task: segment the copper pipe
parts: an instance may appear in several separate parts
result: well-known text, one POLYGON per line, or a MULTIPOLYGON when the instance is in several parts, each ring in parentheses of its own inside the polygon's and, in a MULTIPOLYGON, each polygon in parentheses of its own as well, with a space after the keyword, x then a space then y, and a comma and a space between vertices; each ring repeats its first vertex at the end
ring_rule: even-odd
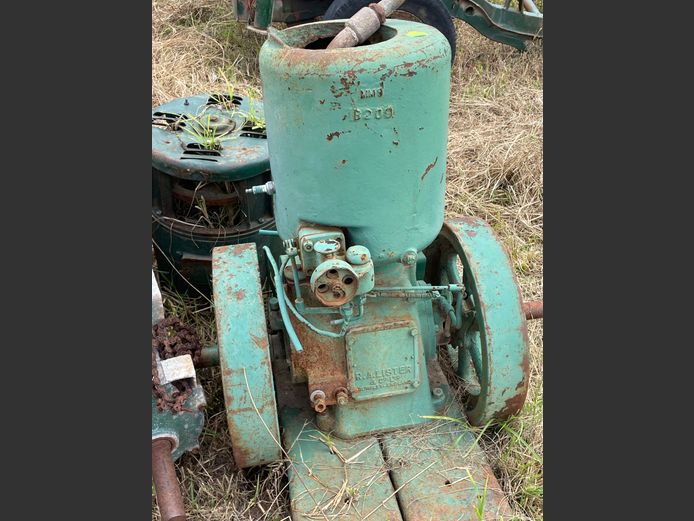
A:
POLYGON ((159 438, 152 441, 152 475, 154 482, 156 493, 157 501, 162 521, 186 521, 187 519, 181 494, 171 453, 173 446, 172 441, 167 438, 159 438))
POLYGON ((543 318, 543 300, 538 301, 527 301, 523 303, 523 310, 525 314, 527 320, 543 318))

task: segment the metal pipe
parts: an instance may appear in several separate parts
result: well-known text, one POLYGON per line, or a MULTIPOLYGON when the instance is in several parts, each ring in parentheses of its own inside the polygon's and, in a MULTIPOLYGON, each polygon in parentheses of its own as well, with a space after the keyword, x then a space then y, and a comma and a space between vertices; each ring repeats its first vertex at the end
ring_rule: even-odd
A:
POLYGON ((537 15, 541 14, 539 10, 532 0, 522 0, 523 2, 524 9, 527 11, 537 15))
POLYGON ((214 344, 210 344, 202 348, 200 355, 200 360, 197 365, 199 367, 212 367, 220 365, 219 352, 218 346, 214 344))
POLYGON ((315 326, 307 319, 300 314, 292 304, 287 294, 285 292, 284 297, 285 303, 286 305, 300 322, 305 325, 312 331, 322 336, 325 336, 331 338, 341 338, 345 336, 348 323, 342 326, 340 333, 336 333, 320 329, 315 326))
POLYGON ((381 0, 380 2, 371 4, 367 7, 362 8, 345 23, 345 28, 340 31, 334 38, 327 47, 327 49, 344 48, 353 47, 365 41, 375 33, 390 15, 402 5, 405 0, 381 0))
POLYGON ((434 300, 438 303, 442 310, 450 316, 451 320, 451 324, 454 329, 460 329, 462 325, 462 315, 458 316, 455 310, 446 297, 445 297, 437 292, 434 292, 434 300))
POLYGON ((272 17, 274 4, 273 0, 256 0, 255 5, 255 15, 253 21, 252 27, 256 29, 263 30, 267 29, 272 21, 272 17))
MULTIPOLYGON (((263 249, 267 257, 271 264, 272 269, 274 273, 274 277, 280 312, 286 330, 292 344, 297 352, 302 352, 303 348, 293 327, 289 318, 286 301, 289 300, 283 289, 282 274, 278 268, 271 251, 267 246, 263 246, 263 249)), ((282 272, 286 264, 286 260, 282 265, 282 272)))
POLYGON ((173 445, 170 439, 166 438, 159 438, 152 441, 152 475, 154 482, 156 493, 157 501, 162 521, 187 521, 184 505, 171 453, 173 445))
POLYGON ((523 303, 523 310, 526 316, 526 320, 537 319, 543 318, 543 300, 538 301, 527 301, 523 303))

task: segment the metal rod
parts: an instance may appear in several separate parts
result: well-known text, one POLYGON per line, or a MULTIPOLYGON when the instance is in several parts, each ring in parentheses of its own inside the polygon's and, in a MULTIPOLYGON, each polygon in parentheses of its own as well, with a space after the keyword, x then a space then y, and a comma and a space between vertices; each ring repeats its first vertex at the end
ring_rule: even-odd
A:
POLYGON ((450 284, 448 285, 426 285, 410 286, 388 287, 374 287, 372 291, 377 292, 393 292, 418 291, 422 292, 433 291, 444 291, 459 292, 463 290, 463 284, 450 284))
POLYGON ((296 255, 291 257, 292 267, 292 271, 294 284, 295 302, 297 308, 301 308, 303 305, 303 300, 301 292, 298 269, 297 264, 296 255))
POLYGON ((543 318, 543 301, 542 300, 538 301, 527 301, 523 303, 523 310, 525 314, 527 320, 543 318))
POLYGON ((376 297, 381 298, 386 298, 409 299, 409 298, 434 299, 433 292, 399 291, 384 291, 382 292, 376 289, 364 295, 366 297, 372 298, 376 297))
POLYGON ((218 366, 220 363, 218 346, 214 344, 210 344, 202 348, 200 355, 200 360, 197 365, 200 367, 211 367, 218 366))
POLYGON ((184 505, 171 453, 173 445, 170 439, 166 438, 159 438, 152 441, 152 475, 154 482, 156 493, 157 501, 162 521, 187 521, 184 505))

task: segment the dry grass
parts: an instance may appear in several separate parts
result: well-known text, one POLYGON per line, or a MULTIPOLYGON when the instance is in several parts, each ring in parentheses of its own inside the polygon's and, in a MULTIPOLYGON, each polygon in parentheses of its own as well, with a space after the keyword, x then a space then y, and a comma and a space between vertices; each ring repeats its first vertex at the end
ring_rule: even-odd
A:
POLYGON ((234 79, 239 89, 252 89, 258 94, 260 85, 257 61, 257 53, 263 40, 259 35, 243 30, 233 21, 230 2, 219 0, 153 0, 152 7, 152 105, 156 106, 173 98, 206 92, 223 90, 226 86, 224 76, 234 79))
MULTIPOLYGON (((541 45, 533 45, 528 53, 521 54, 506 46, 499 45, 481 37, 458 21, 458 53, 453 67, 448 156, 447 215, 477 215, 487 220, 503 239, 511 254, 525 299, 541 299, 543 279, 543 61, 541 45)), ((506 491, 525 518, 536 520, 543 519, 543 321, 530 321, 529 326, 531 345, 530 369, 531 373, 530 392, 522 413, 488 439, 485 448, 506 491)))
MULTIPOLYGON (((542 180, 543 170, 543 63, 541 43, 525 54, 487 40, 466 25, 456 21, 458 36, 457 57, 453 67, 448 156, 447 216, 478 215, 492 224, 510 249, 525 299, 542 298, 543 234, 542 180)), ((154 0, 152 35, 152 106, 176 97, 225 88, 221 73, 235 80, 238 88, 259 90, 257 52, 263 40, 233 23, 229 3, 224 0, 154 0)), ((208 404, 207 419, 199 453, 184 455, 178 466, 190 517, 194 520, 288 520, 286 481, 282 462, 251 472, 240 472, 233 467, 224 416, 221 386, 215 369, 202 370, 208 404)), ((543 446, 542 321, 530 322, 531 356, 531 379, 529 396, 521 415, 502 427, 484 434, 484 448, 520 519, 543 520, 543 446)), ((190 300, 168 294, 166 300, 167 311, 178 314, 197 326, 208 340, 215 339, 209 303, 190 300)), ((153 520, 159 519, 153 498, 153 520)))

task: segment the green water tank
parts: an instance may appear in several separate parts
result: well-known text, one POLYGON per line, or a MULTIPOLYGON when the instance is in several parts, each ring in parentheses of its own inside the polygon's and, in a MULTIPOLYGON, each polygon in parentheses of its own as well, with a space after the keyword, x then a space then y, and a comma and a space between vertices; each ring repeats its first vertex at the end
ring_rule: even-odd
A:
POLYGON ((388 20, 375 35, 358 47, 345 49, 324 49, 330 41, 344 26, 344 22, 318 22, 272 32, 260 51, 260 68, 263 87, 271 170, 276 190, 274 205, 277 228, 283 238, 294 237, 303 222, 344 228, 349 243, 363 245, 369 249, 376 265, 398 260, 410 248, 421 250, 435 239, 443 224, 450 73, 450 46, 445 37, 431 26, 400 20, 388 20))

